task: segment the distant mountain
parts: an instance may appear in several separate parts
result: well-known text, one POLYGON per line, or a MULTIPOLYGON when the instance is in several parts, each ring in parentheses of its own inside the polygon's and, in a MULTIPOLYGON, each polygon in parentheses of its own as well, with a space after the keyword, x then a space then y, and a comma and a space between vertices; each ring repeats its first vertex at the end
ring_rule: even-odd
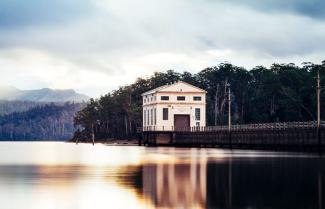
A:
POLYGON ((0 86, 0 100, 21 101, 25 101, 46 102, 69 102, 67 101, 76 102, 81 102, 89 100, 89 97, 85 95, 77 93, 73 90, 72 89, 64 90, 59 90, 46 88, 35 90, 21 90, 14 87, 8 86, 0 86))

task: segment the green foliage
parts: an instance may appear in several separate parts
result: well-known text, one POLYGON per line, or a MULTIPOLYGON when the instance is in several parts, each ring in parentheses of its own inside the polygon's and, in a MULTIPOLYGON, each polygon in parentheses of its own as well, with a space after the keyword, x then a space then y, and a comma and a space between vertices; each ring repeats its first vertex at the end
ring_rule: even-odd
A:
MULTIPOLYGON (((77 113, 74 123, 78 128, 74 138, 80 140, 89 140, 93 133, 96 139, 125 138, 135 137, 136 131, 136 127, 142 126, 142 99, 141 94, 151 89, 176 81, 181 80, 206 90, 207 94, 207 125, 224 125, 227 121, 227 97, 226 84, 230 83, 231 87, 233 123, 237 124, 248 123, 296 121, 303 121, 314 120, 316 116, 316 82, 315 77, 319 69, 321 76, 321 82, 325 83, 325 61, 320 66, 312 63, 303 63, 302 68, 291 63, 287 64, 274 64, 269 68, 258 66, 249 71, 241 67, 235 66, 229 63, 223 63, 218 66, 209 67, 196 74, 192 74, 188 72, 178 73, 172 70, 165 72, 157 72, 151 77, 146 79, 140 78, 133 84, 121 87, 117 90, 110 93, 96 100, 91 100, 87 107, 77 113)), ((322 91, 321 100, 323 105, 325 101, 325 91, 322 91)), ((321 113, 325 115, 324 108, 321 113)))
MULTIPOLYGON (((73 124, 73 120, 76 112, 85 107, 85 103, 72 103, 56 104, 52 103, 46 104, 41 103, 37 106, 32 107, 26 111, 18 112, 14 112, 10 113, 0 116, 0 140, 8 140, 12 141, 27 140, 67 140, 72 138, 73 134, 76 130, 73 124)), ((35 105, 38 103, 24 103, 14 101, 16 102, 10 102, 16 105, 19 104, 23 104, 23 109, 31 105, 35 105)))
POLYGON ((23 112, 35 107, 39 106, 43 106, 50 103, 37 102, 29 101, 14 101, 0 100, 0 116, 5 115, 16 112, 23 112))

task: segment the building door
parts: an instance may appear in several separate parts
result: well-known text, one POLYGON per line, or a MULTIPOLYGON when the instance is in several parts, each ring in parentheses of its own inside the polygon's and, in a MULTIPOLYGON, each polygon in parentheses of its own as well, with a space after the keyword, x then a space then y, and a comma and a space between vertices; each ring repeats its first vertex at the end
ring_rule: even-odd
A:
POLYGON ((189 130, 190 126, 190 115, 174 115, 174 124, 175 130, 189 130))

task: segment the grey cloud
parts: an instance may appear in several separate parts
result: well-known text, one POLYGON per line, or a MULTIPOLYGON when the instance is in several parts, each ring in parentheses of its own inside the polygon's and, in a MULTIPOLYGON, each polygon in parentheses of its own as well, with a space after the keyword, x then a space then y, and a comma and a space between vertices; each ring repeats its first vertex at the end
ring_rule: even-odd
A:
POLYGON ((54 24, 63 23, 71 19, 79 17, 88 13, 92 11, 93 6, 90 0, 2 0, 0 3, 0 29, 25 26, 34 25, 39 25, 54 24))
POLYGON ((325 1, 323 0, 229 0, 222 0, 218 1, 210 0, 206 0, 212 3, 213 2, 217 3, 224 2, 235 5, 242 5, 250 7, 259 10, 269 12, 281 12, 288 13, 288 12, 311 17, 316 18, 321 18, 321 19, 325 18, 325 1))
MULTIPOLYGON (((108 1, 107 8, 95 8, 91 15, 87 13, 83 14, 71 24, 67 25, 62 24, 54 27, 42 26, 27 29, 21 28, 0 31, 0 47, 20 47, 39 48, 52 51, 66 55, 91 54, 114 54, 110 56, 129 54, 148 54, 159 51, 171 51, 179 53, 189 53, 193 51, 202 51, 212 48, 229 48, 242 51, 249 50, 259 51, 274 56, 287 56, 291 54, 304 54, 319 50, 324 52, 325 25, 321 22, 305 19, 300 16, 282 16, 283 14, 273 15, 266 12, 257 12, 238 5, 245 5, 262 9, 275 9, 304 8, 303 5, 307 4, 312 5, 321 1, 288 0, 284 1, 276 0, 234 0, 230 1, 182 0, 150 1, 140 0, 135 3, 131 0, 120 0, 118 1, 108 1)), ((48 9, 42 12, 47 14, 43 19, 55 19, 56 15, 52 16, 51 11, 67 11, 72 10, 71 15, 78 15, 81 11, 88 10, 85 5, 95 4, 84 0, 57 0, 52 6, 39 3, 43 0, 32 0, 31 5, 23 3, 26 7, 22 13, 26 13, 41 8, 48 9)), ((19 9, 12 12, 20 18, 19 9)), ((30 22, 34 22, 32 15, 26 15, 31 18, 30 22)), ((14 0, 14 2, 22 2, 25 0, 14 0)))
MULTIPOLYGON (((121 0, 117 1, 73 0, 59 0, 51 6, 46 5, 39 0, 32 0, 31 6, 24 3, 25 7, 11 6, 16 9, 9 14, 12 19, 9 25, 14 27, 8 27, 0 19, 0 47, 5 53, 12 48, 32 49, 63 60, 68 63, 68 67, 73 66, 91 71, 99 71, 111 76, 122 74, 128 75, 137 69, 150 68, 147 72, 164 69, 163 64, 158 64, 154 69, 152 64, 143 65, 156 54, 171 54, 171 56, 188 57, 184 61, 169 63, 164 66, 183 67, 192 69, 196 66, 206 66, 218 63, 209 63, 210 59, 221 61, 230 61, 236 64, 247 66, 262 63, 269 63, 278 60, 284 61, 293 57, 307 57, 312 54, 315 59, 325 54, 325 22, 305 17, 311 15, 311 9, 307 11, 308 7, 303 6, 308 3, 301 0, 296 0, 297 5, 291 0, 256 1, 250 0, 221 0, 217 1, 197 0, 121 0), (232 53, 214 59, 208 54, 209 50, 222 51, 228 51, 232 53), (57 19, 57 11, 61 11, 62 17, 57 19), (56 24, 59 20, 63 21, 67 24, 56 24), (37 20, 44 15, 43 20, 37 20), (32 27, 18 27, 27 25, 32 27), (282 10, 277 13, 271 12, 282 10), (99 2, 104 4, 95 4, 99 2)), ((164 59, 160 57, 153 61, 158 62, 164 59)), ((7 10, 10 6, 5 0, 7 10)), ((14 2, 21 2, 24 0, 14 0, 14 2)), ((0 4, 1 10, 4 3, 0 4)))

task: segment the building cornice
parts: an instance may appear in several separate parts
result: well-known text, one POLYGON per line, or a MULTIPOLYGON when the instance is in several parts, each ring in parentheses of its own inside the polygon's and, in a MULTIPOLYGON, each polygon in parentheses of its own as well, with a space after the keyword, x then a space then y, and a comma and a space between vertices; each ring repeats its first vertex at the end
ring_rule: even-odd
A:
POLYGON ((186 91, 158 91, 155 93, 159 93, 174 94, 206 94, 206 92, 200 92, 190 91, 192 92, 186 91))
POLYGON ((143 104, 143 106, 161 105, 206 105, 206 103, 198 102, 199 103, 193 102, 152 102, 154 103, 143 104))
MULTIPOLYGON (((200 88, 190 84, 182 81, 178 81, 178 82, 171 84, 164 85, 154 89, 148 91, 141 94, 141 96, 144 96, 157 93, 158 92, 162 92, 162 90, 168 88, 168 87, 177 85, 181 83, 185 85, 189 86, 197 90, 198 91, 193 92, 192 90, 192 93, 206 93, 208 92, 200 88)), ((173 92, 173 93, 176 91, 170 91, 173 92)), ((168 92, 169 92, 169 91, 165 91, 168 92)), ((178 91, 177 92, 178 94, 178 91)))

